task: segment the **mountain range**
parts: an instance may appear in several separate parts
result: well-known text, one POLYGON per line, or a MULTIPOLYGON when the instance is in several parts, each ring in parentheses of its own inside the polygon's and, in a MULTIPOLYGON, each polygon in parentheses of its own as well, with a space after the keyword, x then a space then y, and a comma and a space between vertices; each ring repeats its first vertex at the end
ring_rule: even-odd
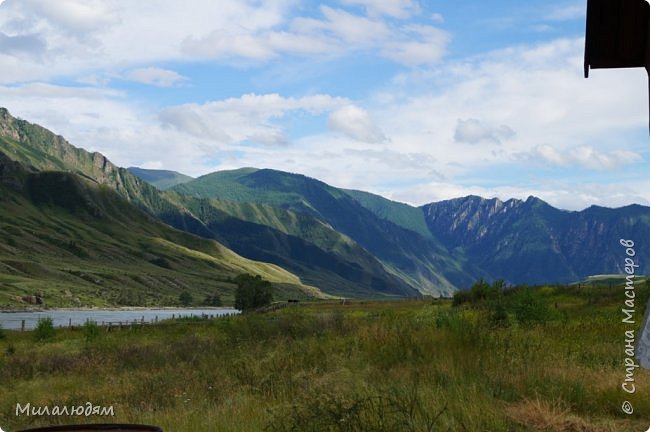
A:
MULTIPOLYGON (((73 279, 81 284, 78 291, 89 298, 98 295, 110 304, 117 296, 110 292, 111 278, 96 277, 105 281, 102 287, 63 269, 57 256, 69 257, 68 267, 85 274, 99 274, 84 268, 119 268, 118 262, 138 262, 177 281, 167 286, 167 301, 184 285, 202 295, 216 289, 227 297, 233 293, 229 278, 239 270, 268 275, 286 295, 376 297, 446 295, 471 285, 477 278, 503 279, 512 284, 569 283, 597 274, 621 274, 624 257, 619 238, 635 239, 641 270, 650 262, 650 249, 642 240, 650 237, 650 208, 637 205, 614 209, 593 206, 580 212, 557 209, 534 197, 504 201, 470 196, 415 207, 366 192, 341 189, 303 175, 267 169, 246 168, 217 172, 194 178, 170 171, 115 167, 105 156, 76 148, 61 137, 37 125, 12 117, 6 109, 0 109, 0 188, 3 202, 9 200, 14 207, 2 205, 0 220, 4 227, 0 243, 0 278, 6 302, 38 285, 49 271, 59 272, 61 288, 73 279), (192 274, 196 283, 188 283, 190 269, 202 267, 206 258, 215 268, 215 275, 192 274), (35 240, 40 237, 57 239, 47 245, 35 240), (39 215, 20 219, 16 214, 39 215), (18 255, 22 264, 11 265, 18 255), (32 270, 40 262, 44 270, 32 270), (76 255, 70 248, 86 251, 76 255), (21 273, 20 266, 32 269, 21 273), (114 235, 101 234, 103 228, 114 235), (63 227, 87 227, 72 230, 63 227)), ((143 297, 157 302, 152 293, 159 279, 148 283, 127 283, 129 294, 150 293, 143 297)))

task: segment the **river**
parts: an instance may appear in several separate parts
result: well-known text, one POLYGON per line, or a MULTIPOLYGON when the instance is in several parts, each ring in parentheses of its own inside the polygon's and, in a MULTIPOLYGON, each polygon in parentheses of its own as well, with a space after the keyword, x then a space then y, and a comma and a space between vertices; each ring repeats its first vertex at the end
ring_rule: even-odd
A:
POLYGON ((113 323, 138 321, 153 322, 157 319, 162 320, 174 317, 205 316, 218 316, 241 313, 237 310, 229 308, 217 308, 195 309, 182 308, 172 309, 167 308, 163 309, 134 308, 128 309, 103 310, 99 309, 77 310, 57 310, 0 312, 0 327, 7 329, 20 330, 23 319, 25 323, 25 328, 29 330, 35 328, 40 317, 51 317, 56 328, 71 325, 75 326, 82 325, 88 320, 94 321, 99 324, 111 322, 113 323))

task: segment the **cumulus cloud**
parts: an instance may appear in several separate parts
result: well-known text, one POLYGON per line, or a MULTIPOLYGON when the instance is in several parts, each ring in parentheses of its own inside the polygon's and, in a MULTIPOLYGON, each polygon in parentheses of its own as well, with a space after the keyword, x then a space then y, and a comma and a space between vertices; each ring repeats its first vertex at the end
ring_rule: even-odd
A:
POLYGON ((276 94, 267 94, 263 95, 247 94, 242 97, 210 102, 201 105, 197 104, 189 104, 171 107, 162 110, 159 115, 159 120, 165 125, 201 138, 209 138, 223 144, 231 144, 249 141, 266 145, 287 145, 287 140, 284 135, 284 128, 278 123, 274 122, 293 112, 301 112, 313 115, 319 115, 349 103, 348 99, 332 97, 328 95, 316 95, 299 98, 286 98, 276 94))
POLYGON ((323 17, 294 17, 285 30, 267 29, 256 32, 251 31, 247 28, 217 29, 202 37, 190 37, 183 41, 182 46, 183 51, 190 56, 226 58, 239 57, 250 60, 266 61, 284 54, 301 55, 313 55, 317 54, 338 55, 361 51, 377 54, 403 65, 412 66, 435 63, 443 56, 450 39, 450 34, 433 26, 417 25, 406 25, 393 26, 379 17, 368 17, 355 14, 345 10, 323 5, 319 8, 323 17))
POLYGON ((119 23, 120 19, 119 11, 113 3, 100 0, 58 0, 54 2, 47 0, 7 0, 3 6, 4 10, 12 16, 11 24, 14 28, 21 27, 41 27, 47 25, 52 28, 76 37, 85 37, 90 33, 94 33, 105 30, 119 23))
POLYGON ((386 138, 379 128, 375 125, 367 111, 354 105, 346 105, 331 113, 328 120, 328 125, 330 129, 344 134, 353 139, 370 143, 380 142, 386 140, 386 138))
POLYGON ((466 120, 458 119, 454 136, 454 140, 459 143, 476 144, 485 141, 500 144, 504 140, 512 139, 515 135, 515 132, 509 127, 505 125, 502 125, 496 128, 487 126, 476 119, 471 118, 466 120))
POLYGON ((126 74, 126 78, 130 80, 146 84, 162 87, 170 87, 181 83, 188 80, 188 78, 181 75, 174 71, 155 67, 149 67, 147 68, 141 68, 133 70, 126 74))
POLYGON ((23 55, 27 52, 41 55, 38 59, 13 66, 11 58, 6 59, 0 72, 0 84, 34 80, 45 80, 54 76, 87 76, 99 68, 118 70, 159 62, 217 59, 238 65, 244 62, 259 64, 286 55, 320 58, 324 55, 340 57, 361 52, 374 56, 380 56, 406 66, 428 65, 437 62, 444 54, 450 38, 447 32, 430 25, 411 26, 408 21, 394 22, 394 18, 420 13, 417 3, 408 0, 371 2, 351 0, 347 9, 322 5, 316 14, 303 15, 293 0, 278 0, 266 2, 262 8, 255 0, 194 1, 191 8, 174 0, 159 0, 153 9, 149 3, 124 0, 63 0, 54 2, 47 0, 7 0, 0 11, 0 31, 6 35, 0 42, 5 47, 4 54, 23 55), (366 5, 368 15, 352 12, 354 5, 366 5))

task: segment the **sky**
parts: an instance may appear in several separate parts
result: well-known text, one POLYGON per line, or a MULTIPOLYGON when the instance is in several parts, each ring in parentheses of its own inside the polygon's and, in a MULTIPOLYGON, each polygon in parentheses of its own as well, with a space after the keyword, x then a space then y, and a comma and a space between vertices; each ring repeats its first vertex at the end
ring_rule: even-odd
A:
POLYGON ((45 126, 78 147, 102 153, 117 165, 173 170, 193 176, 242 167, 270 168, 308 175, 335 186, 373 192, 398 201, 416 205, 474 194, 504 200, 534 195, 561 209, 578 210, 594 205, 617 207, 634 203, 650 205, 648 113, 648 81, 644 69, 595 70, 584 80, 583 63, 586 1, 562 0, 423 1, 411 0, 334 0, 330 1, 258 0, 0 0, 0 104, 16 116, 45 126))

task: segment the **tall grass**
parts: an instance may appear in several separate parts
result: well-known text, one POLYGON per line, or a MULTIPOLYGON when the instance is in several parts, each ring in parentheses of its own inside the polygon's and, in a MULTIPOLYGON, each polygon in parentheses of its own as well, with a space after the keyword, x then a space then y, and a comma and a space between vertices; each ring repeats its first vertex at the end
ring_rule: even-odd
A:
MULTIPOLYGON (((12 429, 30 426, 94 421, 154 423, 169 431, 616 431, 644 431, 650 418, 650 377, 645 370, 636 373, 637 394, 632 396, 636 414, 626 417, 619 408, 625 396, 620 389, 624 356, 617 295, 609 301, 593 302, 583 294, 556 289, 533 293, 553 312, 548 319, 517 319, 518 295, 503 300, 506 313, 512 315, 508 325, 495 325, 489 306, 465 304, 453 308, 449 302, 403 301, 305 305, 265 314, 249 314, 210 321, 176 321, 145 328, 107 332, 102 328, 89 339, 87 331, 61 330, 46 344, 35 343, 29 335, 10 331, 0 347, 14 346, 12 354, 0 348, 0 400, 0 424, 12 429), (15 403, 30 403, 35 406, 76 405, 91 401, 94 405, 115 406, 115 418, 15 417, 15 403)), ((648 296, 641 288, 639 296, 648 296)))

